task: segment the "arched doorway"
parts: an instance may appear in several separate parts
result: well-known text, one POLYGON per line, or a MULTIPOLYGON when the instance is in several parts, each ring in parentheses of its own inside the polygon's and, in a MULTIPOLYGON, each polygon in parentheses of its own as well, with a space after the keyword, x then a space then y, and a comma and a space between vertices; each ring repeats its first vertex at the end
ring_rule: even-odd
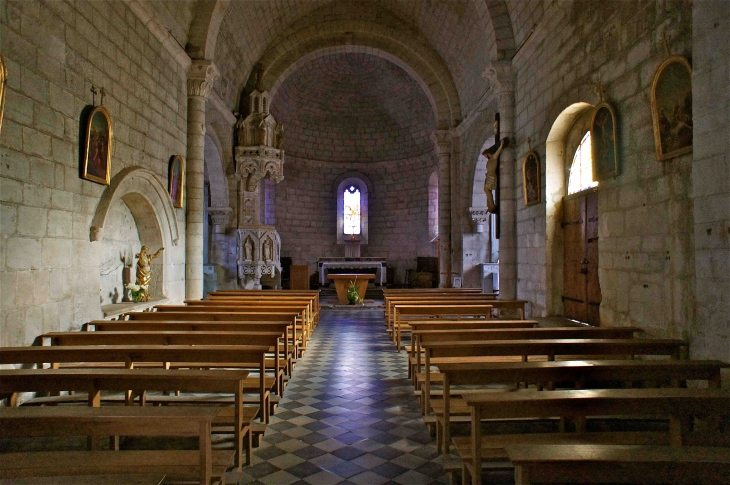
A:
MULTIPOLYGON (((546 301, 547 315, 563 316, 594 325, 599 325, 600 285, 598 276, 598 196, 595 187, 575 182, 570 195, 568 190, 571 185, 571 169, 576 161, 582 161, 584 165, 575 165, 577 180, 581 180, 579 167, 584 167, 586 162, 590 165, 590 146, 586 137, 590 124, 592 105, 583 102, 570 105, 560 113, 553 124, 546 142, 546 286, 548 291, 546 301)), ((592 171, 582 177, 592 183, 592 171)))
MULTIPOLYGON (((595 189, 598 183, 593 180, 590 131, 585 131, 573 155, 568 174, 567 194, 563 199, 564 278, 563 300, 565 317, 592 325, 598 325, 600 321, 601 290, 598 275, 598 197, 595 189)), ((569 132, 566 142, 566 147, 572 147, 574 138, 585 130, 584 114, 576 122, 569 132)))

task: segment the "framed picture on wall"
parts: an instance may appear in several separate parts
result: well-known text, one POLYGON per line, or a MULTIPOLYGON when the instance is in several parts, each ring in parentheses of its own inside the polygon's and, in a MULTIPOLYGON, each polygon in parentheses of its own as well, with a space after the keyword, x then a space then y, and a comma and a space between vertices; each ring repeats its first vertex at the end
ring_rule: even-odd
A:
POLYGON ((185 163, 183 159, 180 155, 175 155, 170 159, 169 170, 169 184, 168 188, 172 202, 174 207, 179 208, 183 208, 184 181, 185 175, 185 163))
POLYGON ((663 161, 692 151, 692 140, 693 134, 691 68, 689 62, 684 56, 672 55, 660 64, 654 76, 651 91, 651 105, 655 142, 658 161, 663 161))
POLYGON ((525 206, 529 206, 540 203, 541 199, 541 171, 539 158, 536 152, 530 150, 523 159, 522 167, 523 183, 523 191, 525 206))
POLYGON ((102 106, 96 106, 91 109, 87 117, 85 136, 85 149, 83 152, 83 163, 81 177, 85 179, 109 186, 111 169, 111 156, 113 132, 113 127, 111 118, 107 110, 102 106))
POLYGON ((616 118, 614 110, 610 103, 602 102, 595 106, 590 126, 591 144, 591 152, 593 164, 593 180, 600 181, 619 175, 619 170, 617 146, 616 118))
POLYGON ((2 127, 2 122, 5 103, 5 96, 7 80, 7 69, 5 59, 1 53, 0 56, 0 131, 2 127))

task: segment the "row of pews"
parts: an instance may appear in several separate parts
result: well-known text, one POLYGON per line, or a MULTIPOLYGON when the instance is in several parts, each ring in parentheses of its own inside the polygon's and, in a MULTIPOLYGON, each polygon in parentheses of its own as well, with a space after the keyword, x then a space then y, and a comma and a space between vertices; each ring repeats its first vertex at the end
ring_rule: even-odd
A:
POLYGON ((319 291, 251 291, 217 291, 202 301, 187 301, 185 305, 159 305, 149 312, 131 312, 116 320, 90 321, 79 332, 52 332, 38 336, 33 347, 0 347, 0 397, 8 404, 0 409, 0 479, 22 479, 31 477, 84 476, 122 477, 122 482, 158 484, 169 481, 192 481, 206 485, 225 482, 225 472, 233 464, 240 470, 244 463, 251 464, 251 454, 284 392, 286 386, 319 321, 319 291), (197 441, 197 449, 171 449, 164 441, 158 449, 126 449, 125 443, 131 436, 152 439, 175 437, 197 441), (233 436, 233 450, 213 446, 213 435, 233 436), (31 437, 46 440, 30 448, 13 443, 31 437), (46 451, 36 451, 52 440, 57 445, 46 451), (86 439, 81 449, 72 437, 86 439))
POLYGON ((641 328, 574 327, 540 328, 537 321, 524 319, 524 302, 502 300, 469 289, 385 290, 385 327, 399 350, 408 349, 408 374, 420 399, 424 421, 436 435, 437 445, 453 484, 459 471, 464 484, 482 484, 483 474, 514 472, 516 485, 539 483, 640 483, 705 484, 730 483, 730 392, 721 388, 723 370, 730 367, 725 361, 689 360, 688 343, 684 340, 640 338, 641 328), (409 345, 403 346, 403 335, 410 335, 409 345))

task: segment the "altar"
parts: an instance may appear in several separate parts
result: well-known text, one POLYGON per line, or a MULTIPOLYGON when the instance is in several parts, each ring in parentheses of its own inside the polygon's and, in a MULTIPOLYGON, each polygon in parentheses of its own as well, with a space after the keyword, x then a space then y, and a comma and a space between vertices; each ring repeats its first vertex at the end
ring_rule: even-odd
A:
POLYGON ((367 288, 368 281, 376 277, 372 274, 334 274, 328 276, 328 279, 332 279, 334 281, 338 297, 338 303, 348 303, 349 301, 347 294, 351 283, 354 283, 357 289, 358 295, 361 301, 364 299, 367 288))
POLYGON ((374 270, 375 272, 375 281, 381 286, 385 285, 386 277, 386 262, 383 260, 363 260, 366 258, 361 258, 356 261, 348 261, 343 258, 331 259, 333 260, 319 260, 318 265, 320 284, 323 286, 327 284, 329 270, 374 270))

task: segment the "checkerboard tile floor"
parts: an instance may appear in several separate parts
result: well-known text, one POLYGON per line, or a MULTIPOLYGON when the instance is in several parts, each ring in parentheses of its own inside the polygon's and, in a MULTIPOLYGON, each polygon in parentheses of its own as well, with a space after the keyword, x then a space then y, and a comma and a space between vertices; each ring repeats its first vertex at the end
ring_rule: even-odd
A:
POLYGON ((384 329, 382 310, 357 309, 353 310, 323 310, 320 323, 303 358, 299 362, 259 447, 254 450, 253 466, 228 477, 228 483, 276 485, 326 485, 342 483, 366 485, 395 484, 405 485, 446 484, 447 479, 440 465, 435 444, 421 418, 418 401, 407 378, 406 354, 396 352, 384 329))

